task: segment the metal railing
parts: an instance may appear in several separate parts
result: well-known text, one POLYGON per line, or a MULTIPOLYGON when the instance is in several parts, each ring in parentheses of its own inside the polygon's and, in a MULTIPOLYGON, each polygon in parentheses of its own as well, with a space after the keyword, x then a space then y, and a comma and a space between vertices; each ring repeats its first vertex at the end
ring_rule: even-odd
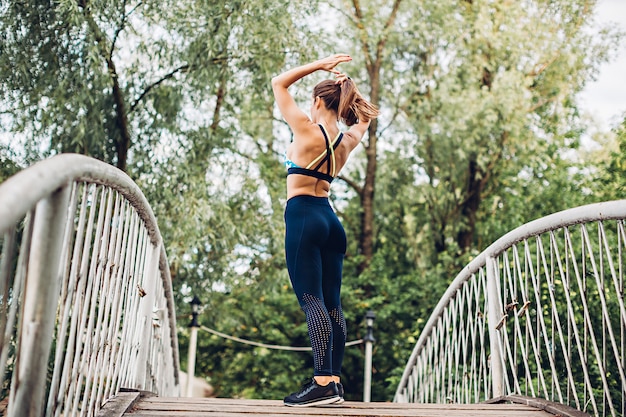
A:
POLYGON ((594 415, 626 415, 626 310, 624 296, 626 257, 626 199, 584 206, 557 213, 526 224, 503 236, 468 264, 454 280, 440 301, 420 335, 408 362, 395 396, 397 402, 475 403, 509 395, 522 395, 554 401, 594 415))
POLYGON ((163 245, 155 217, 143 194, 132 180, 120 170, 102 162, 81 155, 63 154, 38 163, 0 184, 0 385, 2 396, 8 398, 8 416, 55 416, 94 415, 104 402, 123 388, 139 389, 163 395, 178 395, 179 357, 171 279, 163 245))

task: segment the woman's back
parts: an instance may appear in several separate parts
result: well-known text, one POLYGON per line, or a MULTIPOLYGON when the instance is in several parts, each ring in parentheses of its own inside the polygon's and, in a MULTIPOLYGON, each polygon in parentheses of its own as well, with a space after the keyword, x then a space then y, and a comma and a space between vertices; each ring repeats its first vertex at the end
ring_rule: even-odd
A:
MULTIPOLYGON (((309 135, 304 134, 294 138, 293 142, 288 147, 286 153, 286 164, 288 168, 297 168, 308 171, 313 171, 328 175, 333 178, 337 176, 345 164, 351 152, 358 143, 351 134, 343 134, 336 125, 327 127, 322 124, 312 124, 312 128, 308 130, 309 135)), ((289 175, 287 181, 287 188, 288 198, 298 195, 307 195, 327 197, 330 189, 330 181, 311 175, 307 172, 298 175, 296 169, 294 175, 289 175)))

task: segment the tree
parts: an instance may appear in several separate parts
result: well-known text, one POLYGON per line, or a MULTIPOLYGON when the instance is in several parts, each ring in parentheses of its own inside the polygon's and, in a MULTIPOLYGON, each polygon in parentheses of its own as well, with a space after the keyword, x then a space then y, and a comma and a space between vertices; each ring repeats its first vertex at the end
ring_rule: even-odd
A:
MULTIPOLYGON (((253 70, 256 64, 251 57, 261 55, 253 42, 240 42, 249 29, 262 26, 264 21, 252 22, 249 17, 272 13, 276 19, 277 2, 199 2, 195 1, 167 2, 118 0, 109 2, 78 1, 74 2, 11 2, 3 7, 0 27, 7 35, 0 56, 2 94, 0 99, 14 120, 13 131, 27 131, 40 143, 50 137, 50 143, 40 145, 47 152, 80 152, 114 164, 127 171, 132 150, 155 157, 155 149, 184 133, 183 124, 199 125, 219 121, 206 120, 202 113, 190 114, 190 109, 198 109, 213 101, 218 108, 223 102, 223 87, 229 66, 244 65, 239 71, 253 70)), ((273 50, 278 50, 286 44, 278 41, 273 50)), ((276 52, 271 52, 267 58, 276 58, 276 52)))

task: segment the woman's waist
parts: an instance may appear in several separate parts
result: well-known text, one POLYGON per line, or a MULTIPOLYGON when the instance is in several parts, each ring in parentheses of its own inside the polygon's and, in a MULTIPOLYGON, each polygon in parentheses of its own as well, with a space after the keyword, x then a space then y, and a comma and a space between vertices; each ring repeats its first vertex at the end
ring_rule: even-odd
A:
POLYGON ((310 205, 322 206, 331 208, 330 203, 328 196, 320 196, 305 194, 296 194, 298 195, 288 196, 287 202, 287 206, 303 204, 310 205))
POLYGON ((298 176, 293 175, 287 178, 287 199, 300 195, 327 198, 329 197, 330 185, 327 181, 320 180, 315 178, 298 176))

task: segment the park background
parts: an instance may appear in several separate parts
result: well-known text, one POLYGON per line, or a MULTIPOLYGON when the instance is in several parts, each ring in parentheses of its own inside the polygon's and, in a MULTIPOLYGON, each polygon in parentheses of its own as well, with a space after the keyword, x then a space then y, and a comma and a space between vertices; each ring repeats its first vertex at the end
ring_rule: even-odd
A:
MULTIPOLYGON (((530 220, 578 205, 624 197, 626 181, 626 129, 624 92, 624 4, 617 0, 520 0, 234 1, 170 0, 51 1, 5 1, 0 7, 0 24, 4 35, 0 43, 0 181, 36 161, 61 152, 78 152, 106 161, 127 172, 141 187, 155 211, 167 250, 176 296, 183 371, 188 341, 189 302, 194 295, 202 301, 201 325, 233 336, 276 345, 307 346, 306 322, 288 283, 283 250, 285 187, 281 157, 291 135, 275 108, 268 80, 283 69, 336 52, 349 52, 355 59, 342 67, 383 112, 333 188, 331 199, 350 239, 344 274, 343 299, 350 341, 365 336, 364 316, 369 309, 376 313, 372 400, 390 400, 422 325, 455 275, 468 261, 504 233, 530 220)), ((219 397, 282 398, 311 376, 311 354, 247 346, 203 332, 199 334, 196 374, 209 382, 219 397)), ((343 375, 347 399, 359 399, 363 388, 363 345, 347 348, 343 375)), ((329 75, 318 73, 291 88, 305 110, 309 108, 311 86, 329 75)))

